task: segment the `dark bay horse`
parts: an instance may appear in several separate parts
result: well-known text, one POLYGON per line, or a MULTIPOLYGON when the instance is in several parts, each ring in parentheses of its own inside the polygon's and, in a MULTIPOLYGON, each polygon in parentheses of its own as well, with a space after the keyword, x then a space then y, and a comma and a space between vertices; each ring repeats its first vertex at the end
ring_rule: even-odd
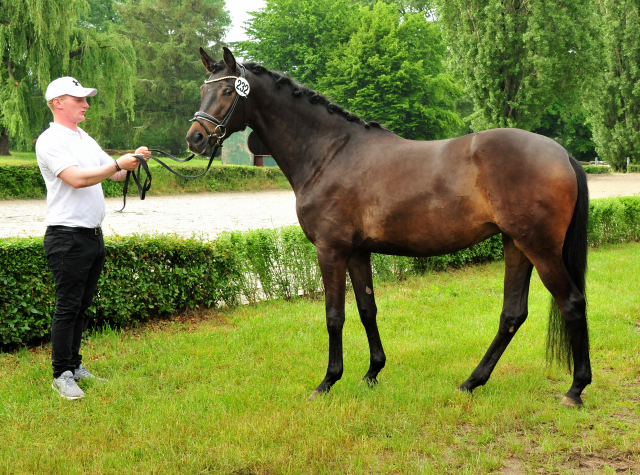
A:
POLYGON ((191 151, 206 154, 218 137, 251 126, 271 153, 295 191, 297 217, 306 236, 316 247, 325 290, 326 320, 329 337, 329 360, 326 376, 310 397, 329 391, 343 373, 342 333, 345 316, 346 271, 351 277, 360 316, 370 346, 370 367, 363 379, 373 385, 386 360, 376 322, 376 306, 370 257, 372 253, 414 256, 435 256, 464 249, 501 232, 505 259, 504 301, 498 331, 485 356, 460 389, 469 392, 486 383, 505 349, 527 317, 530 276, 534 266, 552 298, 546 355, 573 366, 573 384, 562 401, 567 407, 582 404, 581 393, 591 381, 585 291, 587 248, 588 191, 584 169, 564 148, 551 139, 518 129, 494 129, 448 140, 426 141, 405 140, 373 122, 366 122, 291 79, 253 63, 238 64, 230 50, 224 48, 224 59, 216 62, 200 49, 201 60, 211 76, 201 88, 200 120, 195 120, 186 137, 191 151), (227 114, 236 96, 245 91, 224 128, 214 124, 227 114), (239 75, 244 75, 250 87, 234 88, 239 75))

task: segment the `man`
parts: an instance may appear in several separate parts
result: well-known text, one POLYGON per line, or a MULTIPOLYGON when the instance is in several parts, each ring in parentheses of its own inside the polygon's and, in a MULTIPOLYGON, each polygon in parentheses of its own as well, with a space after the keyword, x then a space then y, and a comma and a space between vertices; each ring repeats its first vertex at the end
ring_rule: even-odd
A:
MULTIPOLYGON (((79 353, 84 325, 84 313, 91 303, 105 260, 105 252, 101 226, 105 213, 105 201, 100 183, 108 178, 119 181, 125 180, 127 170, 135 170, 139 163, 133 154, 126 154, 113 161, 78 124, 84 120, 86 111, 89 107, 86 97, 96 95, 97 89, 83 87, 73 77, 60 77, 49 84, 45 96, 53 115, 53 121, 48 129, 41 134, 36 143, 37 160, 47 188, 46 232, 44 239, 44 247, 54 279, 56 294, 56 307, 51 330, 53 375, 52 388, 70 401, 85 396, 76 381, 94 377, 81 363, 82 357, 79 353)), ((139 147, 135 154, 149 154, 147 147, 139 147)))

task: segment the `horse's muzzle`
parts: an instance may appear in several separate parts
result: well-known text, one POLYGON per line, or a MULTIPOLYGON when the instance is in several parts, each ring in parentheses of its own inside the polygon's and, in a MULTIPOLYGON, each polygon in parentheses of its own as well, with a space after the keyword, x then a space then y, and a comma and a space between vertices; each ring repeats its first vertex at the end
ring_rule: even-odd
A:
POLYGON ((209 147, 209 141, 207 136, 199 130, 194 128, 194 129, 189 131, 186 138, 189 149, 193 152, 201 155, 205 155, 209 147))

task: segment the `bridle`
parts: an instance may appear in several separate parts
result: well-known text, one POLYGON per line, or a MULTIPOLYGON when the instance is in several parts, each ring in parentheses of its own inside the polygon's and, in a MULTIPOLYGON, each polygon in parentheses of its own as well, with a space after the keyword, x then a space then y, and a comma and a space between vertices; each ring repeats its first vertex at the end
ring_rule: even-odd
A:
MULTIPOLYGON (((221 121, 203 111, 197 111, 192 119, 189 120, 192 122, 196 121, 202 126, 206 132, 210 143, 212 139, 216 138, 216 146, 222 146, 222 142, 226 135, 226 127, 241 97, 243 100, 247 99, 236 91, 236 96, 232 104, 221 121), (215 127, 212 133, 203 121, 203 120, 215 125, 215 127), (216 134, 214 133, 220 131, 216 134)), ((207 84, 224 80, 231 79, 237 80, 239 76, 226 76, 218 78, 205 80, 204 84, 207 84)), ((240 78, 246 78, 246 73, 245 68, 242 64, 238 63, 240 71, 240 78)), ((246 116, 246 100, 245 102, 245 118, 246 116)), ((245 121, 243 131, 247 125, 245 121)))
MULTIPOLYGON (((222 146, 226 133, 227 126, 241 97, 244 103, 244 125, 243 130, 247 127, 246 118, 246 96, 241 95, 236 85, 236 97, 221 121, 205 112, 198 110, 190 121, 197 121, 204 129, 208 136, 207 146, 211 144, 211 140, 215 138, 215 143, 212 149, 208 164, 204 172, 196 175, 183 175, 173 170, 159 159, 151 155, 134 155, 138 160, 140 166, 134 171, 128 171, 123 186, 123 206, 120 212, 123 211, 126 205, 126 198, 128 189, 129 179, 131 176, 138 187, 138 194, 141 200, 145 200, 146 192, 151 188, 152 177, 145 157, 156 161, 166 169, 177 176, 184 178, 197 178, 203 176, 210 168, 217 152, 222 146), (212 133, 203 121, 216 125, 212 133), (145 173, 144 182, 141 175, 144 168, 145 173)), ((246 72, 245 68, 242 64, 238 63, 240 71, 240 76, 226 76, 213 79, 205 80, 205 84, 216 82, 228 79, 233 79, 237 81, 240 77, 245 80, 244 83, 248 85, 246 81, 246 72)), ((165 157, 177 162, 182 163, 188 162, 195 157, 195 153, 185 159, 179 159, 159 149, 148 149, 151 151, 159 153, 165 157)))

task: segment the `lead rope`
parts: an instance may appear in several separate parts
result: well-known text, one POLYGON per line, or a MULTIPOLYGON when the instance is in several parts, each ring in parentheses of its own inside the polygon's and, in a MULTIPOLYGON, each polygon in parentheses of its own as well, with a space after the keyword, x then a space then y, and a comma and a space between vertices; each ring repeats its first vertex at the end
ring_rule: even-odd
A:
MULTIPOLYGON (((177 176, 188 179, 201 177, 207 173, 211 166, 217 150, 222 147, 222 141, 220 138, 214 146, 207 166, 204 172, 196 175, 183 175, 173 170, 159 159, 152 155, 138 154, 133 156, 139 161, 139 165, 136 170, 127 172, 123 187, 123 207, 118 212, 122 212, 126 206, 126 200, 130 177, 136 183, 139 199, 144 200, 146 196, 146 192, 151 188, 152 181, 152 177, 146 158, 155 160, 157 162, 170 172, 177 176), (142 179, 142 172, 143 168, 145 173, 144 182, 142 179)), ((151 151, 159 153, 172 160, 180 163, 184 163, 189 161, 195 157, 195 153, 186 159, 179 159, 173 156, 168 153, 158 149, 148 149, 151 151)))

